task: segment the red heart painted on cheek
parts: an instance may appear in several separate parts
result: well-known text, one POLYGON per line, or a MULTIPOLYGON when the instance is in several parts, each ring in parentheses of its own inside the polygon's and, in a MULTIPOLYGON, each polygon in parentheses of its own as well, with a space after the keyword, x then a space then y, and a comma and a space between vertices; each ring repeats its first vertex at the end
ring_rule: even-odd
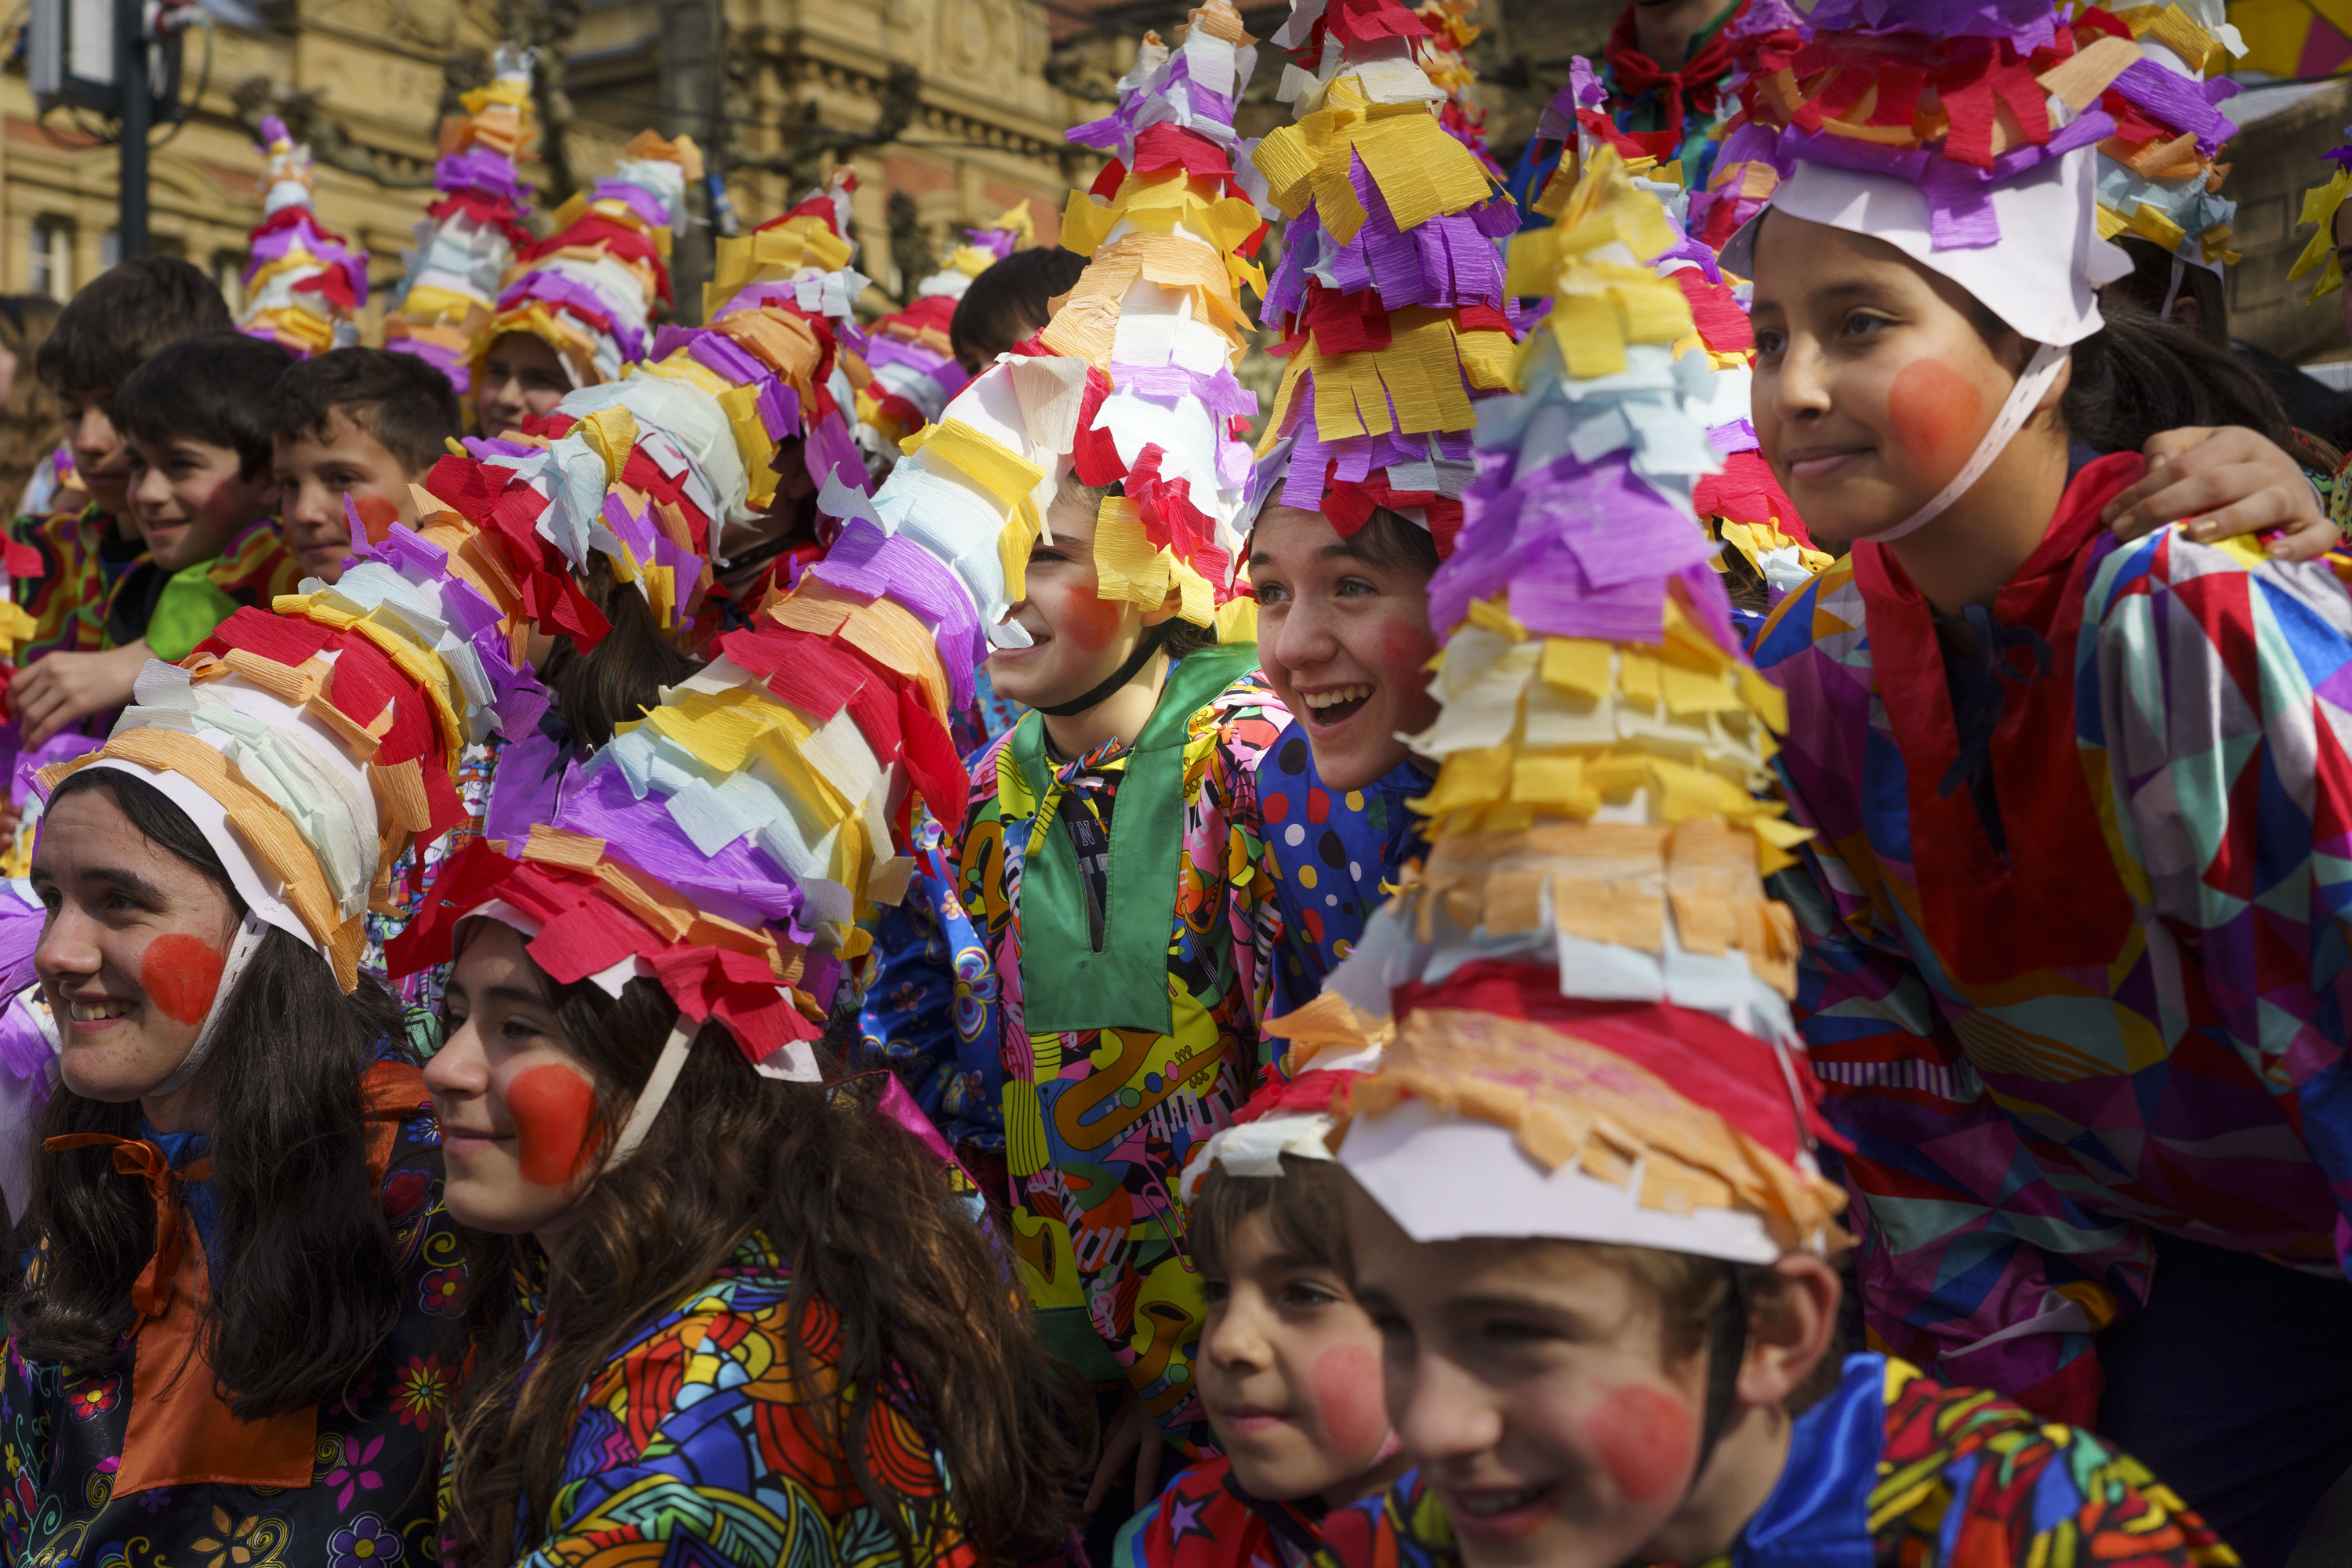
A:
POLYGON ((564 1186, 587 1165, 602 1138, 592 1141, 589 1133, 595 1108, 593 1087, 578 1072, 557 1064, 542 1064, 519 1074, 506 1095, 507 1107, 517 1129, 520 1171, 526 1180, 542 1186, 564 1186))
POLYGON ((171 932, 152 940, 141 959, 140 981, 149 998, 165 1016, 184 1025, 195 1026, 206 1016, 215 998, 225 969, 225 957, 195 936, 171 932))

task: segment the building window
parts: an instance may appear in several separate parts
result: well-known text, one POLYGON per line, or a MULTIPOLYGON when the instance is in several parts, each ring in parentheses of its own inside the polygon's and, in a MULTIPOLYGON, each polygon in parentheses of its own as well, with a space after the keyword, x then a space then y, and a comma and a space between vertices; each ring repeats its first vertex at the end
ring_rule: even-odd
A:
POLYGON ((243 273, 247 258, 245 251, 224 249, 213 253, 210 267, 212 278, 233 313, 242 310, 244 303, 243 273))
POLYGON ((61 218, 45 216, 36 219, 32 228, 30 289, 33 293, 43 294, 62 302, 69 298, 72 290, 71 264, 72 233, 70 224, 61 218))
POLYGON ((121 240, 119 231, 110 228, 101 232, 100 270, 102 273, 113 268, 121 259, 121 240))

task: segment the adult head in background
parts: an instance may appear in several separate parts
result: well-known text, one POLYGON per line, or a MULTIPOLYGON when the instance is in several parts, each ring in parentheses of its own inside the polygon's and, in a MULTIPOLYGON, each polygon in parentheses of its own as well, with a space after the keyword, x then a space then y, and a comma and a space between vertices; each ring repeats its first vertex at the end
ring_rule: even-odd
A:
POLYGON ((73 1542, 142 1537, 167 1554, 195 1555, 236 1534, 291 1561, 329 1561, 366 1541, 376 1555, 429 1551, 438 1411, 448 1388, 440 1320, 460 1276, 438 1202, 439 1138, 390 1000, 356 968, 370 885, 410 829, 445 826, 449 794, 432 697, 365 636, 249 610, 181 667, 149 664, 134 707, 100 752, 47 772, 50 794, 35 838, 32 883, 46 914, 32 961, 59 1043, 22 1226, 32 1265, 10 1291, 6 1407, 53 1436, 6 1447, 10 1548, 29 1557, 73 1542))
POLYGON ((954 355, 967 374, 974 374, 1045 327, 1053 315, 1050 301, 1070 290, 1087 264, 1086 256, 1056 247, 1035 247, 1016 250, 975 276, 956 305, 949 331, 954 355))
POLYGON ((67 425, 61 399, 35 372, 34 358, 61 313, 57 302, 44 295, 0 296, 0 502, 13 515, 47 511, 62 475, 44 465, 56 454, 67 425))

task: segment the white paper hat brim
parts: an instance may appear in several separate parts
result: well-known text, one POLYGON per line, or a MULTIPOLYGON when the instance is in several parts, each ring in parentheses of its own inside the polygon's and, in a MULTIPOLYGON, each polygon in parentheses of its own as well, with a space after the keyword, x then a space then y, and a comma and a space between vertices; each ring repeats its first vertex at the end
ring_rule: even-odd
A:
MULTIPOLYGON (((1918 186, 1903 178, 1801 161, 1774 192, 1767 209, 1887 242, 1926 268, 1951 279, 2024 337, 2035 342, 2071 346, 2102 330, 2095 289, 2132 272, 2129 256, 2096 233, 2095 150, 2084 147, 1994 186, 1990 199, 2002 239, 1990 247, 1937 248, 1930 242, 1927 202, 1918 186)), ((1742 277, 1754 277, 1753 245, 1760 214, 1734 237, 1723 254, 1724 265, 1742 277)))
POLYGON ((1680 1215, 1640 1205, 1641 1168, 1621 1187, 1588 1175, 1573 1162, 1548 1173, 1519 1148, 1513 1131, 1495 1123, 1448 1115, 1418 1100, 1408 1100, 1384 1116, 1354 1118, 1338 1153, 1339 1162, 1412 1240, 1426 1243, 1477 1238, 1542 1238, 1638 1246, 1742 1263, 1770 1264, 1782 1255, 1759 1215, 1708 1207, 1680 1215))

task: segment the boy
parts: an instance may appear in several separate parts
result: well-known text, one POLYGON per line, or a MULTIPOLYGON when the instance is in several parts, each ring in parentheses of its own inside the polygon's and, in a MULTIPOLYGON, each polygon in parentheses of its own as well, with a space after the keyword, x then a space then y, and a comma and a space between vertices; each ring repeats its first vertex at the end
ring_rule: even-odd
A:
POLYGON ((526 417, 546 417, 573 388, 572 378, 555 350, 541 338, 527 331, 509 331, 495 337, 475 377, 474 400, 480 435, 493 437, 521 427, 526 417))
POLYGON ((78 483, 89 498, 78 510, 16 520, 10 540, 37 556, 39 572, 16 572, 13 596, 33 615, 37 630, 18 648, 20 673, 8 689, 9 710, 22 722, 24 742, 35 746, 76 720, 121 705, 147 654, 142 647, 107 647, 104 634, 107 603, 116 583, 144 553, 125 510, 128 451, 110 416, 111 397, 142 362, 164 345, 201 333, 229 331, 235 324, 217 289, 200 269, 182 258, 152 256, 130 258, 94 279, 67 304, 34 357, 34 373, 65 403, 78 483))
POLYGON ((280 377, 268 406, 275 476, 285 537, 303 576, 336 583, 352 542, 343 500, 348 496, 362 516, 415 526, 418 513, 411 492, 464 430, 459 401, 446 375, 419 357, 372 348, 346 348, 299 362, 280 377))
POLYGON ((1303 1563, 1331 1534, 1350 1540, 1381 1528, 1382 1494, 1406 1467, 1381 1395, 1381 1333, 1349 1290, 1340 1174, 1326 1146, 1334 1089, 1362 1074, 1313 1071, 1293 1084, 1269 1084, 1198 1152, 1186 1173, 1187 1224, 1207 1306, 1195 1365, 1203 1407, 1223 1456, 1186 1469, 1121 1531, 1113 1559, 1118 1568, 1229 1568, 1303 1563))
POLYGON ((965 372, 971 375, 1044 328, 1053 314, 1050 301, 1070 290, 1087 264, 1087 257, 1060 247, 1036 247, 1015 251, 975 276, 956 306, 949 326, 951 352, 965 372))
POLYGON ((120 581, 108 606, 106 631, 110 645, 120 647, 144 639, 149 656, 173 662, 185 657, 236 609, 295 591, 301 573, 271 516, 277 498, 268 417, 271 394, 294 358, 275 343, 232 332, 191 339, 162 350, 140 367, 117 393, 112 408, 130 448, 128 502, 147 546, 147 557, 120 581))

